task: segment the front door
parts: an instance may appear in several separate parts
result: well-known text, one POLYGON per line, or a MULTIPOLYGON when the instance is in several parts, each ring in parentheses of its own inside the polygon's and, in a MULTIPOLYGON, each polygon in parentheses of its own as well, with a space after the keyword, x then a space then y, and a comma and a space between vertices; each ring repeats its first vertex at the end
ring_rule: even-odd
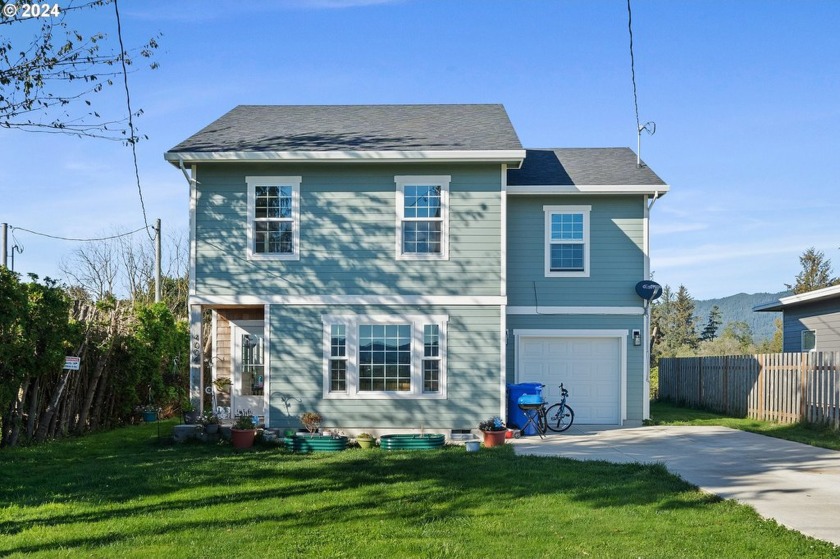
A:
POLYGON ((245 412, 257 416, 264 416, 265 404, 264 394, 267 389, 267 383, 265 361, 264 327, 262 321, 242 321, 234 324, 232 329, 233 353, 232 412, 235 414, 245 412))

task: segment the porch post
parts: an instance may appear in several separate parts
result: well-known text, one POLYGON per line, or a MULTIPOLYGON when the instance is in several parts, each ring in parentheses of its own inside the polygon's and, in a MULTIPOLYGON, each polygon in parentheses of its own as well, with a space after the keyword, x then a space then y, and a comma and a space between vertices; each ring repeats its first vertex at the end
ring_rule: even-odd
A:
POLYGON ((202 411, 203 393, 203 373, 202 375, 203 353, 202 327, 201 318, 202 314, 200 305, 190 305, 190 375, 189 379, 190 391, 190 400, 197 411, 202 411))

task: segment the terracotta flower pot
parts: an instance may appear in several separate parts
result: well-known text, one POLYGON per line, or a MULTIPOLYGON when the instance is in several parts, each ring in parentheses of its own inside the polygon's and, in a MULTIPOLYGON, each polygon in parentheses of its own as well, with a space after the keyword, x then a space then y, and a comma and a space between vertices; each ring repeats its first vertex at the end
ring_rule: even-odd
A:
POLYGON ((234 448, 243 449, 251 448, 253 446, 257 430, 255 429, 243 430, 235 429, 231 429, 231 441, 234 448))
POLYGON ((506 430, 500 431, 483 431, 484 437, 484 443, 485 447, 492 447, 499 446, 505 444, 506 430))

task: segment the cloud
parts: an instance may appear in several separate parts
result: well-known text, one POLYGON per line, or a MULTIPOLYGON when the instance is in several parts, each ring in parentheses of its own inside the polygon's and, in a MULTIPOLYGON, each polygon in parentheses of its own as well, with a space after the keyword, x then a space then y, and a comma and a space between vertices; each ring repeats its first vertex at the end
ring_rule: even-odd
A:
POLYGON ((712 263, 738 260, 748 266, 749 262, 763 256, 773 256, 772 260, 780 261, 780 257, 787 258, 788 254, 796 258, 809 246, 815 246, 820 250, 836 246, 837 241, 830 234, 824 238, 795 239, 782 243, 777 239, 771 239, 764 242, 735 244, 707 244, 688 248, 684 247, 654 251, 653 260, 658 269, 684 267, 689 268, 712 263))

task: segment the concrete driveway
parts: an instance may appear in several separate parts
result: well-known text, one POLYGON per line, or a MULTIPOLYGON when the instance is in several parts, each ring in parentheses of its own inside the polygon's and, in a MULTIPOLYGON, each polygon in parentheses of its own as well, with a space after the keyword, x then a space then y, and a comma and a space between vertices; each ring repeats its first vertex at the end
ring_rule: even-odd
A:
POLYGON ((840 452, 817 448, 806 445, 722 427, 663 426, 603 429, 573 426, 567 433, 547 436, 543 441, 538 436, 511 440, 517 454, 556 456, 580 460, 601 460, 617 463, 662 463, 673 473, 708 492, 752 506, 761 515, 804 534, 840 545, 840 452))

